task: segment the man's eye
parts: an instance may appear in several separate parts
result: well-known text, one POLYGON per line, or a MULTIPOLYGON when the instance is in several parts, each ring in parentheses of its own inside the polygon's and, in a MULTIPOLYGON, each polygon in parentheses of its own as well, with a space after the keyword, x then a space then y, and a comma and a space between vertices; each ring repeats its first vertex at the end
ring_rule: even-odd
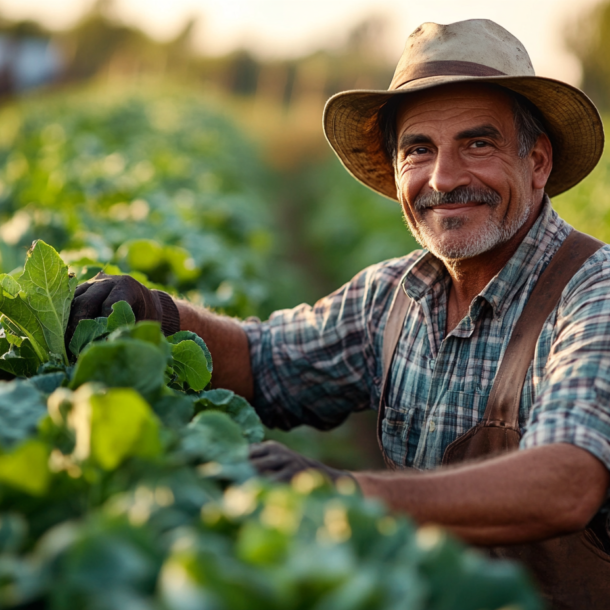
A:
POLYGON ((430 150, 426 147, 421 146, 423 147, 419 147, 412 149, 409 153, 409 155, 423 155, 428 153, 429 151, 430 150))
POLYGON ((485 147, 489 145, 489 143, 485 141, 476 141, 472 143, 472 147, 477 148, 481 148, 485 147))

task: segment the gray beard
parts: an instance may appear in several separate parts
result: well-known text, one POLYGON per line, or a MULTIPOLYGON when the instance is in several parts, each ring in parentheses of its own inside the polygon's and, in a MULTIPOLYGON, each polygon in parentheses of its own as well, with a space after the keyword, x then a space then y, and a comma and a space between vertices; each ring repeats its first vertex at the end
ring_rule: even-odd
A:
MULTIPOLYGON (((497 246, 510 240, 523 226, 528 220, 532 207, 531 200, 524 208, 519 216, 509 222, 503 221, 498 222, 490 216, 484 228, 478 233, 453 244, 446 244, 438 243, 436 237, 424 219, 415 226, 405 217, 408 226, 416 240, 420 245, 428 250, 439 259, 458 260, 472 258, 490 250, 497 246)), ((461 228, 469 220, 458 217, 450 217, 443 220, 442 226, 447 232, 461 228)))

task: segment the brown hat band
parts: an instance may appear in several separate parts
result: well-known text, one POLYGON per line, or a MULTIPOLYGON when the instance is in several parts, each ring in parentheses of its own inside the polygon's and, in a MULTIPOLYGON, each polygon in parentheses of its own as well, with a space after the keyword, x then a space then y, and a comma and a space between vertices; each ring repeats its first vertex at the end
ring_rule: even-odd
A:
POLYGON ((480 77, 503 76, 505 73, 485 65, 472 62, 462 61, 432 61, 423 63, 412 64, 395 75, 388 90, 393 90, 397 89, 411 81, 436 76, 469 76, 480 77), (394 83, 399 80, 399 84, 394 83))

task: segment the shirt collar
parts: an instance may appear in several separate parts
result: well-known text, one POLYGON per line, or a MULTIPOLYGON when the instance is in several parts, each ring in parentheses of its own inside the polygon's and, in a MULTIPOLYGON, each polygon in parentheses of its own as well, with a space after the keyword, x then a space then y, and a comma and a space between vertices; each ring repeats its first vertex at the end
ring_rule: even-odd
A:
MULTIPOLYGON (((570 232, 571 227, 561 219, 553 209, 549 198, 545 193, 542 209, 536 221, 520 244, 511 259, 472 301, 469 314, 472 322, 478 320, 484 301, 490 304, 496 316, 501 316, 512 301, 515 294, 541 263, 547 263, 570 232)), ((409 297, 418 302, 430 291, 440 289, 449 283, 449 275, 442 261, 427 251, 423 251, 422 255, 416 260, 406 273, 403 280, 403 288, 409 297)))

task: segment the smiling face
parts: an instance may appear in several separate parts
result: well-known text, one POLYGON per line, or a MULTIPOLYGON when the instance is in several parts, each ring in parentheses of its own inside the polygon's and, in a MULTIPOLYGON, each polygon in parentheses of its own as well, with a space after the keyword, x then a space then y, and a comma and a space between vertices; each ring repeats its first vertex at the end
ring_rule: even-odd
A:
POLYGON ((410 95, 397 114, 397 142, 396 180, 399 198, 409 227, 420 244, 442 259, 457 260, 472 258, 522 236, 535 220, 542 200, 544 186, 551 170, 550 145, 543 135, 527 156, 521 159, 518 154, 518 136, 515 125, 511 99, 498 88, 470 83, 444 86, 410 95))

